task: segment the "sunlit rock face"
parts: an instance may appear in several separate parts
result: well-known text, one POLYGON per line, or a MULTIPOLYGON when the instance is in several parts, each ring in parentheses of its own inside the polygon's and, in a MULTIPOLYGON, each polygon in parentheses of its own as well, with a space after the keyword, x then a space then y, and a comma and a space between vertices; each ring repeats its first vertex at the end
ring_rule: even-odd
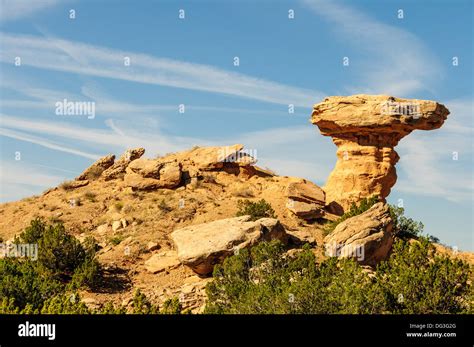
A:
POLYGON ((352 96, 335 96, 326 98, 323 102, 314 105, 311 120, 313 124, 317 125, 321 133, 326 136, 331 136, 337 147, 337 162, 324 187, 326 194, 326 202, 338 215, 351 206, 351 202, 357 202, 366 197, 377 195, 382 199, 388 196, 397 178, 395 167, 399 157, 394 148, 402 138, 417 129, 422 130, 429 130, 441 128, 450 111, 443 105, 434 101, 397 98, 385 95, 354 95, 352 96))

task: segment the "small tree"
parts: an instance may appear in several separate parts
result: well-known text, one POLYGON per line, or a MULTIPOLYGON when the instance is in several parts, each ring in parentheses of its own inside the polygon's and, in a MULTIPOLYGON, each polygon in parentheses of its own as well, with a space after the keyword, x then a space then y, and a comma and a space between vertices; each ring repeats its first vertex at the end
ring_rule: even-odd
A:
POLYGON ((393 205, 390 205, 390 211, 391 217, 393 221, 393 229, 398 237, 406 239, 407 238, 416 238, 420 236, 423 232, 424 227, 423 223, 404 216, 404 208, 393 205))

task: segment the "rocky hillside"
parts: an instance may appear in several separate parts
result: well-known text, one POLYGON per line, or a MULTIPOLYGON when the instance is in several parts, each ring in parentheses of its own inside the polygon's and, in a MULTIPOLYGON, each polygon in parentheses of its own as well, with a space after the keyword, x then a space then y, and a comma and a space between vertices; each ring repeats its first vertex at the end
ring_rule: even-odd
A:
MULTIPOLYGON (((387 97, 356 96, 347 98, 330 98, 315 106, 313 121, 324 135, 333 136, 338 147, 338 162, 324 189, 303 178, 280 176, 258 167, 252 157, 246 153, 242 145, 215 147, 199 147, 153 159, 144 159, 145 148, 129 149, 117 159, 111 154, 96 161, 75 179, 45 191, 42 195, 0 205, 0 239, 12 240, 36 217, 63 222, 67 230, 80 240, 92 235, 100 246, 98 258, 111 285, 100 292, 82 292, 82 298, 89 306, 98 306, 107 301, 129 304, 137 287, 152 300, 160 304, 167 298, 178 297, 184 307, 199 313, 205 301, 204 287, 211 278, 213 266, 231 255, 264 240, 278 239, 295 249, 308 242, 319 260, 329 256, 352 257, 367 266, 373 266, 389 256, 394 237, 393 222, 384 200, 396 179, 393 165, 397 156, 392 147, 413 129, 431 129, 441 126, 448 113, 444 106, 431 102, 422 102, 421 117, 411 120, 405 116, 380 118, 374 112, 376 101, 391 100, 387 97), (349 209, 349 202, 357 202, 373 195, 380 195, 380 201, 361 214, 344 220, 328 235, 328 226, 349 209), (263 199, 272 207, 274 215, 254 220, 250 215, 237 216, 240 200, 257 202, 263 199)), ((472 262, 472 254, 459 252, 456 256, 472 262)), ((442 251, 451 254, 449 249, 439 246, 442 251)))

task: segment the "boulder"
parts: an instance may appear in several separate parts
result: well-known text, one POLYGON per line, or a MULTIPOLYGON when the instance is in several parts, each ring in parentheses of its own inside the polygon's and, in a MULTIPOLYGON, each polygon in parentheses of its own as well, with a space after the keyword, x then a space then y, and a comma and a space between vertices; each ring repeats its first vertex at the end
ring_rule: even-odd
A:
POLYGON ((147 243, 146 250, 150 252, 160 249, 160 245, 156 242, 152 241, 150 241, 147 243))
POLYGON ((114 232, 122 228, 123 226, 120 220, 117 220, 112 222, 112 231, 114 231, 114 232))
POLYGON ((164 252, 164 253, 152 255, 145 263, 145 269, 149 272, 153 273, 153 274, 172 269, 178 267, 180 264, 180 262, 176 253, 177 252, 164 252))
POLYGON ((125 185, 132 188, 134 190, 152 190, 162 188, 167 188, 169 189, 177 187, 181 182, 181 167, 179 163, 175 161, 171 161, 163 162, 158 159, 138 159, 133 162, 127 167, 124 179, 125 185))
POLYGON ((225 163, 235 163, 242 166, 247 166, 255 163, 255 159, 254 159, 246 153, 242 151, 244 146, 240 144, 230 146, 210 147, 197 147, 192 150, 191 156, 192 160, 197 167, 202 170, 210 170, 222 168, 225 163))
POLYGON ((397 98, 385 95, 355 95, 327 97, 322 103, 314 105, 311 120, 313 124, 317 125, 322 135, 331 136, 337 147, 337 163, 323 188, 326 193, 326 202, 331 208, 334 213, 341 214, 350 207, 353 202, 358 203, 361 199, 376 195, 383 199, 388 195, 397 178, 395 167, 399 157, 394 148, 402 138, 417 129, 422 130, 430 130, 440 128, 447 118, 449 111, 445 106, 434 101, 397 98))
POLYGON ((393 241, 392 229, 393 225, 388 205, 380 201, 362 214, 349 218, 337 225, 333 232, 326 236, 324 240, 327 255, 340 257, 353 258, 363 265, 375 266, 379 262, 387 258, 390 252, 393 241))
POLYGON ((206 171, 220 169, 224 168, 225 164, 233 164, 233 166, 252 166, 257 160, 244 150, 243 151, 244 145, 238 144, 229 146, 203 147, 196 146, 190 150, 183 152, 173 154, 165 157, 169 159, 175 159, 183 164, 187 172, 189 169, 191 177, 199 171, 206 171))
POLYGON ((237 217, 224 219, 202 224, 190 226, 175 231, 170 235, 177 249, 178 255, 180 261, 194 270, 197 274, 204 275, 211 273, 215 264, 222 263, 225 258, 246 247, 250 247, 263 240, 268 241, 274 239, 278 239, 284 242, 287 242, 287 235, 283 227, 278 220, 270 218, 263 218, 256 221, 250 221, 250 216, 237 217))
POLYGON ((315 219, 323 216, 325 203, 325 193, 320 187, 313 183, 303 179, 302 179, 288 183, 286 190, 287 203, 286 206, 290 211, 300 218, 307 220, 315 219))
POLYGON ((107 223, 101 225, 96 228, 96 232, 100 235, 105 235, 107 232, 109 228, 109 224, 107 223))
POLYGON ((137 148, 133 149, 128 149, 114 164, 102 172, 102 178, 107 181, 114 179, 123 178, 127 167, 133 161, 140 158, 145 152, 145 148, 137 148))
POLYGON ((93 180, 98 178, 103 172, 105 170, 112 166, 114 164, 115 156, 116 155, 108 155, 99 159, 81 173, 76 179, 77 180, 93 180))
POLYGON ((63 184, 67 186, 67 190, 71 190, 86 186, 87 185, 89 184, 89 180, 72 180, 64 183, 63 184))

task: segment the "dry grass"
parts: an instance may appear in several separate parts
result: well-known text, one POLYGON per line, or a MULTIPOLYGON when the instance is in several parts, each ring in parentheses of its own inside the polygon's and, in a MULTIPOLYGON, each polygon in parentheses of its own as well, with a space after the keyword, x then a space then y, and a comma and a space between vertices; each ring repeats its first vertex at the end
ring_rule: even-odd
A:
POLYGON ((95 168, 91 168, 87 174, 87 179, 89 179, 94 180, 99 178, 104 170, 98 167, 93 167, 95 168))
POLYGON ((96 199, 97 194, 89 191, 84 194, 84 198, 90 201, 90 202, 94 202, 98 201, 96 199))
POLYGON ((118 212, 122 211, 123 207, 124 207, 124 203, 120 201, 118 203, 117 201, 114 205, 115 210, 118 212))
POLYGON ((75 188, 73 181, 63 181, 58 187, 63 190, 65 191, 69 191, 75 188))

